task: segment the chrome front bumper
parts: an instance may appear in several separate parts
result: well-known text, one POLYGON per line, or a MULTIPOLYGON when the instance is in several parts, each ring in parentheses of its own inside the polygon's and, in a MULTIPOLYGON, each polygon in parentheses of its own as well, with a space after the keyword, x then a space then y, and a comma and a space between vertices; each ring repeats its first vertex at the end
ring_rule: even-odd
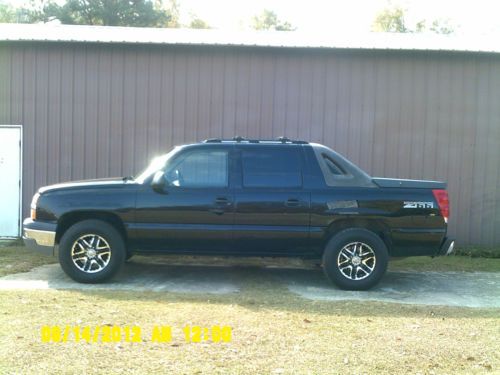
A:
POLYGON ((23 238, 28 239, 32 239, 38 244, 36 245, 45 246, 54 246, 56 233, 51 231, 38 230, 30 229, 24 229, 24 234, 23 238))
POLYGON ((43 223, 34 221, 28 218, 23 223, 23 240, 26 246, 32 250, 48 255, 54 255, 54 250, 56 234, 56 225, 51 223, 43 223))

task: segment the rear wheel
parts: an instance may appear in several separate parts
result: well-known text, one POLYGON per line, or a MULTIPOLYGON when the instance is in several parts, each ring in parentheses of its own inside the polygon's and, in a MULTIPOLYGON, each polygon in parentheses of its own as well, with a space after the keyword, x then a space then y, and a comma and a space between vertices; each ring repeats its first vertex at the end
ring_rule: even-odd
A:
POLYGON ((126 254, 124 242, 122 236, 113 226, 106 222, 98 220, 86 220, 75 224, 68 229, 62 237, 59 246, 59 261, 62 268, 66 274, 76 281, 84 283, 98 283, 109 279, 114 276, 124 262, 126 254))
POLYGON ((386 245, 379 236, 369 230, 358 228, 353 228, 341 231, 332 238, 327 245, 323 255, 323 270, 328 279, 343 289, 354 290, 366 290, 376 285, 386 272, 388 261, 388 253, 386 245))

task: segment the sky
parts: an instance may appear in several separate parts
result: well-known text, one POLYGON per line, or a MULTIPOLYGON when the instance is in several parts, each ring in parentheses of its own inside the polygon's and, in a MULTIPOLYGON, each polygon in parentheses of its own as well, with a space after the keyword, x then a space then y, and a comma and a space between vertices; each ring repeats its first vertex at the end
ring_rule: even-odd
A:
MULTIPOLYGON (((429 25, 434 20, 446 21, 452 27, 457 35, 475 35, 500 36, 500 0, 304 0, 300 1, 292 0, 177 0, 180 5, 182 23, 189 24, 191 17, 196 16, 206 21, 211 27, 224 30, 242 30, 249 29, 252 17, 267 9, 275 12, 281 20, 290 22, 299 31, 305 33, 344 33, 359 34, 370 32, 374 20, 377 14, 386 7, 399 6, 406 10, 407 25, 412 29, 417 22, 425 19, 429 25)), ((9 2, 15 5, 21 5, 28 0, 0 0, 4 2, 9 2)), ((65 0, 55 0, 61 3, 65 0)), ((162 0, 167 4, 169 0, 162 0)))
POLYGON ((187 22, 192 13, 208 22, 212 27, 230 30, 236 30, 247 28, 253 15, 259 14, 264 8, 274 11, 280 19, 290 22, 298 31, 316 33, 333 33, 338 32, 361 33, 369 32, 377 13, 391 5, 398 5, 407 10, 407 21, 411 27, 424 18, 430 23, 435 19, 447 21, 455 30, 456 34, 478 35, 495 34, 500 34, 500 0, 494 0, 345 0, 309 0, 305 1, 285 0, 179 0, 181 8, 181 20, 187 22))

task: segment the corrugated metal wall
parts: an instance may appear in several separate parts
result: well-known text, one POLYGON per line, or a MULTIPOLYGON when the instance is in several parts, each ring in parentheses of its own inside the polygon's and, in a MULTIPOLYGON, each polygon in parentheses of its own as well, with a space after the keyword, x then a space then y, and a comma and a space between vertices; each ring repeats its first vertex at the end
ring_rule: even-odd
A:
POLYGON ((153 156, 166 151, 173 145, 213 137, 276 137, 280 135, 323 143, 346 155, 373 176, 447 180, 452 202, 451 232, 464 244, 500 244, 500 55, 434 52, 306 50, 220 47, 140 46, 84 44, 0 43, 0 123, 24 125, 23 203, 26 216, 32 195, 39 186, 67 180, 133 174, 142 169, 153 156))

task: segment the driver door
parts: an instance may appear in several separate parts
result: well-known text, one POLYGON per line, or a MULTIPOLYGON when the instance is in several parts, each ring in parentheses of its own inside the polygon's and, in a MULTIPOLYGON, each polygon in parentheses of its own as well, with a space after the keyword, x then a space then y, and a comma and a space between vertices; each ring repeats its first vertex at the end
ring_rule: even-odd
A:
POLYGON ((168 162, 164 169, 167 186, 162 193, 154 191, 150 184, 145 184, 138 193, 136 208, 135 241, 134 246, 141 250, 170 251, 191 253, 202 252, 229 252, 233 246, 232 235, 234 216, 234 194, 230 186, 230 171, 232 167, 232 151, 230 147, 218 147, 210 145, 196 148, 188 148, 168 162))

